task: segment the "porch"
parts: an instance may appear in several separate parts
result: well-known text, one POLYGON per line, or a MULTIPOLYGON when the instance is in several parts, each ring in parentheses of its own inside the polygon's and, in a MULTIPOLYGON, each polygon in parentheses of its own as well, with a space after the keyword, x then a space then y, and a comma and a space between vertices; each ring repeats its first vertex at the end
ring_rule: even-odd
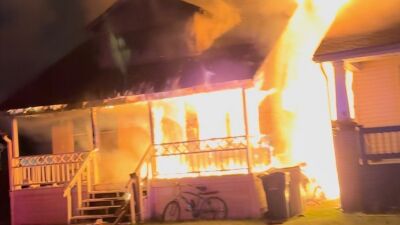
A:
POLYGON ((220 190, 229 208, 229 218, 258 218, 265 209, 265 197, 260 197, 261 185, 255 174, 268 168, 271 161, 272 148, 268 136, 261 134, 258 120, 250 119, 258 116, 258 105, 266 93, 257 93, 245 81, 216 87, 203 87, 204 90, 180 90, 187 95, 174 97, 158 95, 138 96, 123 99, 127 102, 91 107, 82 109, 20 114, 12 119, 13 136, 9 143, 11 203, 13 224, 22 224, 33 221, 42 224, 73 224, 98 220, 113 221, 117 207, 124 204, 129 192, 131 197, 130 214, 125 216, 125 221, 141 221, 160 217, 165 204, 172 199, 176 190, 175 183, 198 185, 206 185, 213 189, 220 190), (26 139, 40 136, 33 147, 37 153, 44 150, 52 154, 26 155, 26 139), (195 110, 203 101, 213 105, 212 114, 195 110), (206 118, 213 123, 203 123, 206 118), (249 95, 253 97, 250 101, 246 101, 249 95), (51 215, 44 220, 42 215, 51 215), (228 104, 220 104, 224 100, 228 104), (231 187, 243 187, 239 189, 231 187))

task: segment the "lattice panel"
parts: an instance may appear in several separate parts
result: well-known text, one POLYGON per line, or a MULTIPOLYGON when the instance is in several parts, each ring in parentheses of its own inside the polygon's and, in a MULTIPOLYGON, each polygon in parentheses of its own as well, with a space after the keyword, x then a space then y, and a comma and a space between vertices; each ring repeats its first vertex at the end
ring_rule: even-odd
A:
POLYGON ((161 144, 154 146, 156 155, 164 155, 181 154, 198 152, 203 151, 215 151, 224 150, 241 149, 245 149, 248 147, 247 138, 244 136, 236 136, 238 137, 217 138, 205 140, 192 141, 161 144))
POLYGON ((34 156, 20 157, 13 160, 15 160, 14 167, 28 167, 35 166, 48 165, 57 164, 76 163, 83 162, 86 157, 88 156, 89 152, 79 152, 75 153, 60 154, 54 155, 42 155, 34 156))

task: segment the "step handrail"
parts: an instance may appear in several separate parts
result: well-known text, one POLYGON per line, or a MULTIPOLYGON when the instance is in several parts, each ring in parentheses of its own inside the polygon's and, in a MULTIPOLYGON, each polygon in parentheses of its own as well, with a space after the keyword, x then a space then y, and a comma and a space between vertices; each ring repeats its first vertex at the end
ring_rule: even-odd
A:
MULTIPOLYGON (((151 143, 146 150, 145 154, 142 157, 136 167, 133 173, 130 174, 130 178, 125 187, 128 193, 130 194, 131 198, 130 204, 131 216, 131 222, 132 224, 136 224, 138 222, 143 222, 143 220, 142 216, 139 216, 139 221, 137 221, 136 216, 137 214, 141 215, 141 210, 139 209, 143 209, 143 205, 142 198, 143 200, 142 192, 142 188, 140 184, 141 174, 140 175, 141 169, 144 163, 148 163, 151 159, 153 155, 150 153, 153 153, 153 146, 151 143), (134 191, 132 187, 133 183, 134 184, 136 185, 134 189, 134 191), (137 199, 139 200, 138 204, 134 204, 137 199)), ((148 179, 149 174, 152 174, 152 171, 149 171, 150 169, 148 165, 147 170, 147 174, 146 178, 148 179)))
POLYGON ((83 162, 78 170, 73 177, 64 188, 63 197, 67 197, 67 209, 68 223, 71 224, 72 212, 72 190, 76 185, 77 189, 76 196, 77 194, 77 206, 80 207, 82 206, 82 185, 83 181, 86 181, 87 194, 91 192, 93 183, 96 181, 97 170, 97 166, 95 158, 98 149, 96 148, 90 152, 83 162), (86 180, 83 179, 86 171, 86 180))

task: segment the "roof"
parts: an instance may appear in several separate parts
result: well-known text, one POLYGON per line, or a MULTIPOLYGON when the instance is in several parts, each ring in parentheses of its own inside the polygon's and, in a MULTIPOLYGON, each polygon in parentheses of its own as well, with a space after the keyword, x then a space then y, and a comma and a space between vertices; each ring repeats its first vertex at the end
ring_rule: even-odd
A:
POLYGON ((369 56, 369 55, 388 54, 398 52, 400 52, 400 23, 398 25, 382 30, 371 33, 349 36, 325 39, 321 44, 316 52, 314 56, 314 60, 319 62, 322 61, 331 61, 343 59, 355 58, 369 56))
MULTIPOLYGON (((207 80, 214 83, 251 79, 269 51, 261 53, 256 44, 239 39, 235 40, 230 37, 223 36, 216 42, 224 44, 217 44, 200 55, 189 51, 175 51, 173 57, 165 58, 158 50, 150 41, 162 36, 162 32, 169 31, 171 27, 167 20, 156 21, 157 26, 151 26, 143 31, 143 17, 147 13, 142 13, 139 20, 131 31, 124 30, 117 33, 126 39, 126 43, 139 52, 146 52, 146 58, 141 55, 134 56, 135 62, 129 65, 125 77, 117 68, 103 67, 99 65, 99 41, 104 41, 104 33, 89 40, 79 46, 38 76, 37 79, 25 86, 4 102, 0 104, 0 109, 5 110, 19 108, 28 108, 34 106, 67 104, 71 105, 113 98, 123 95, 138 95, 142 94, 167 91, 173 89, 190 87, 204 84, 207 80), (144 46, 150 46, 156 57, 148 57, 149 49, 140 49, 144 46)), ((400 52, 400 25, 381 31, 360 35, 324 39, 313 59, 318 62, 338 60, 359 57, 374 54, 383 54, 393 52, 400 52)), ((130 6, 137 10, 135 1, 129 1, 119 0, 90 26, 95 30, 98 29, 102 22, 108 23, 104 19, 114 10, 128 10, 130 6), (134 4, 127 7, 121 7, 125 4, 134 4)), ((182 43, 182 39, 176 38, 169 42, 171 46, 178 46, 182 43)), ((185 11, 181 17, 185 17, 194 10, 192 6, 188 7, 184 6, 185 11)), ((175 9, 170 4, 166 4, 172 9, 169 13, 163 8, 164 15, 175 14, 175 9)), ((118 21, 126 21, 126 18, 117 18, 118 21)), ((184 3, 179 1, 178 9, 184 3)), ((140 1, 141 5, 149 1, 140 1)), ((165 4, 164 0, 159 1, 165 4)), ((139 7, 142 11, 146 10, 139 7)))

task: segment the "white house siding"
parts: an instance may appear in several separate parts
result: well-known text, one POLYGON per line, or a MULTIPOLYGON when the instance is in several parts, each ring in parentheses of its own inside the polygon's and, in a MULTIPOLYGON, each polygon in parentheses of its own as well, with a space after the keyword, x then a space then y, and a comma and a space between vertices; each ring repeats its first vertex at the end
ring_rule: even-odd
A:
POLYGON ((365 127, 372 127, 385 126, 400 125, 400 56, 392 56, 375 60, 367 61, 361 63, 361 70, 354 73, 353 89, 355 94, 355 105, 356 121, 365 127))

